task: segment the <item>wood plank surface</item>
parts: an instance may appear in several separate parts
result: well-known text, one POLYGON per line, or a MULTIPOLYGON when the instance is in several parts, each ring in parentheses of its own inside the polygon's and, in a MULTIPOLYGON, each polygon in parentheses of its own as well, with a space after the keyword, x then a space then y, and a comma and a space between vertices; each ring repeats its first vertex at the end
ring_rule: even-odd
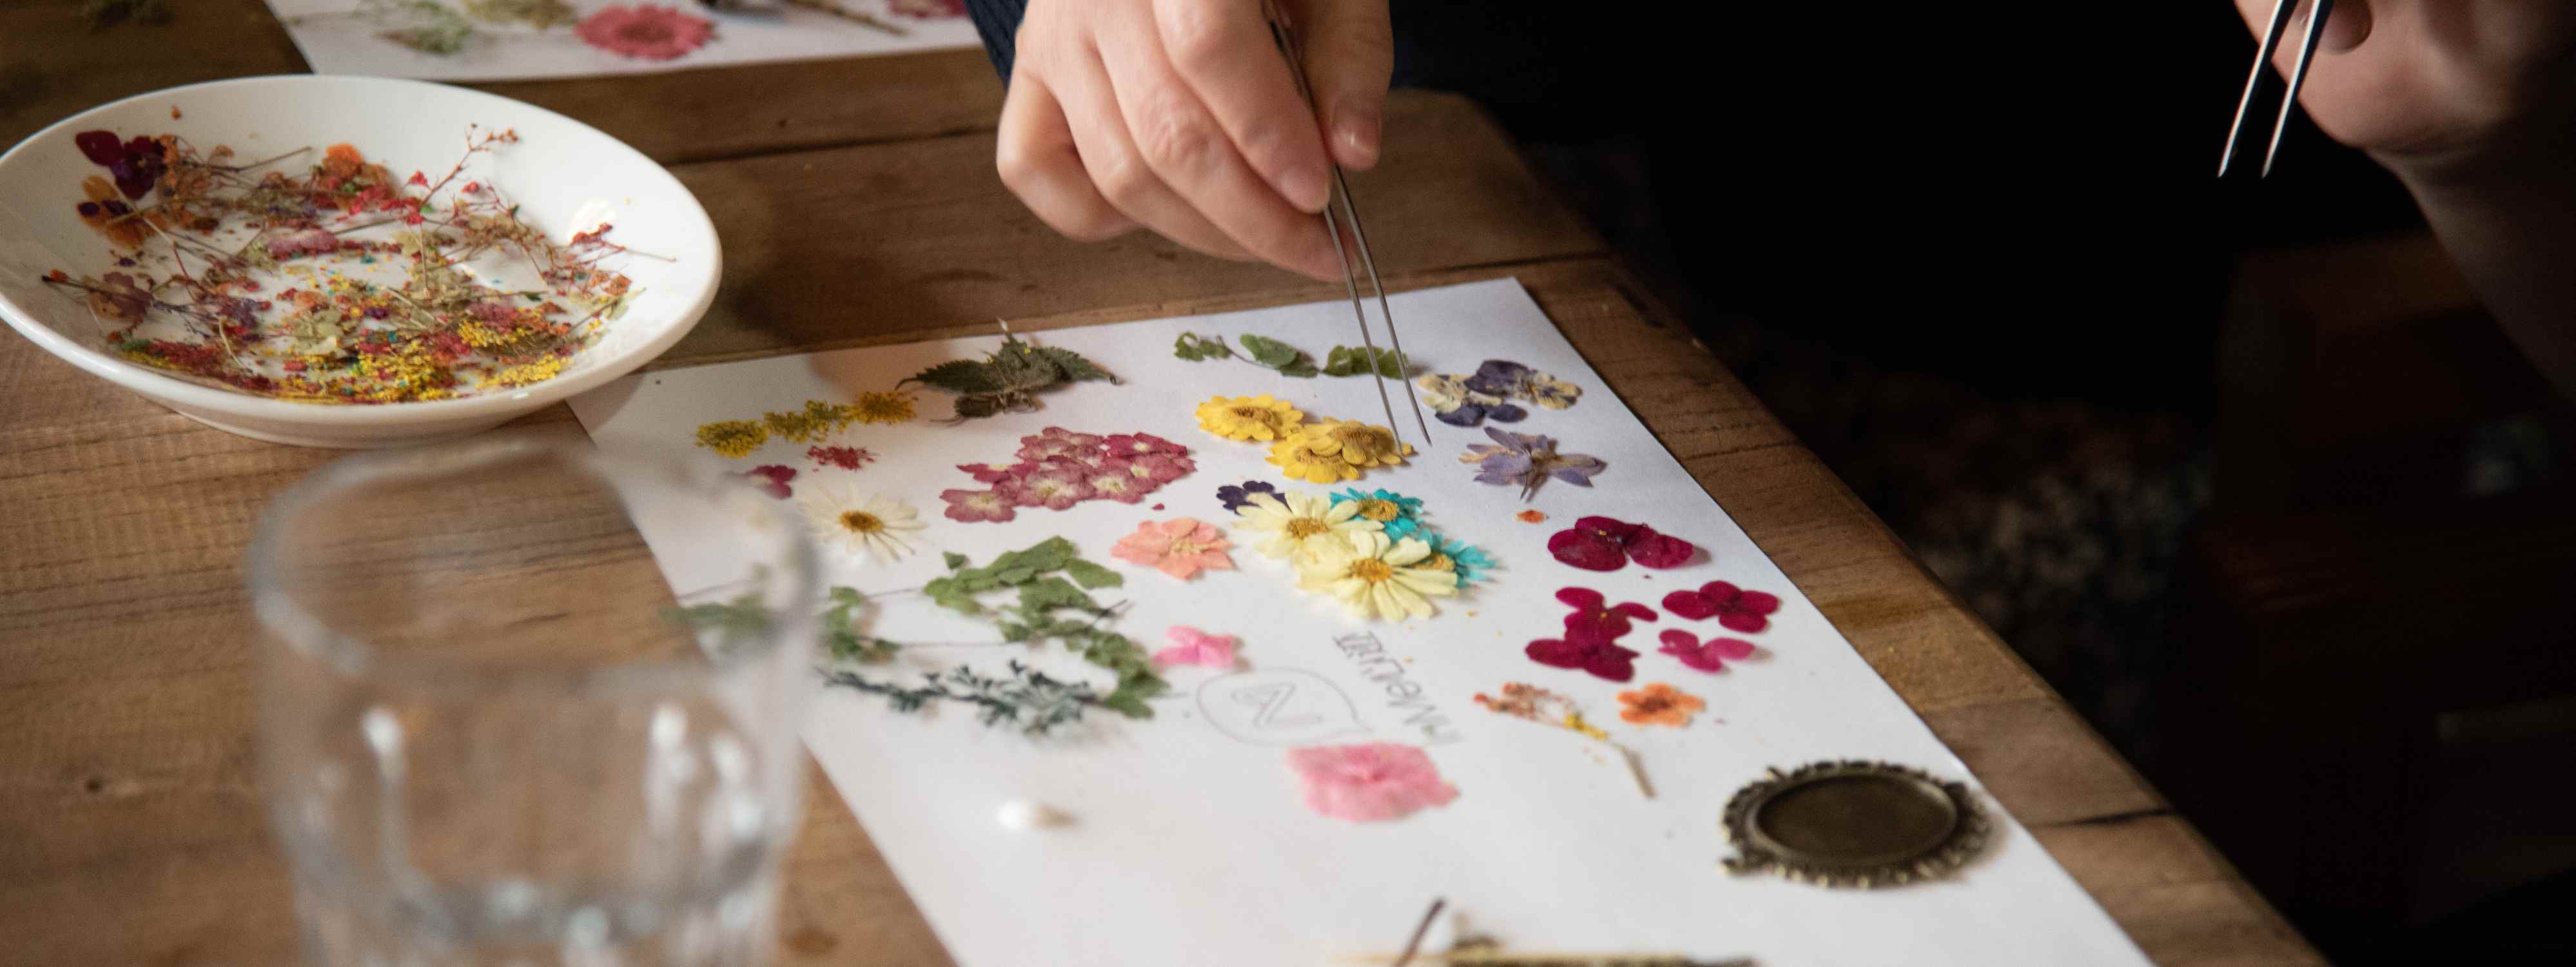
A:
MULTIPOLYGON (((207 430, 84 375, 11 336, 0 343, 0 697, 0 937, 0 964, 268 964, 289 960, 294 936, 282 863, 265 829, 252 758, 249 635, 238 560, 259 507, 293 480, 337 455, 258 443, 207 430)), ((1710 355, 1639 293, 1473 106, 1445 95, 1401 95, 1390 108, 1388 162, 1354 184, 1397 289, 1515 275, 1616 391, 1930 725, 2157 961, 2168 966, 2319 963, 2268 907, 2003 645, 1927 576, 1883 526, 1710 355)), ((1000 90, 975 52, 493 86, 573 113, 668 160, 714 214, 728 254, 718 307, 660 366, 989 331, 994 316, 1030 330, 1336 298, 1340 291, 1270 269, 1209 260, 1144 237, 1085 247, 1056 239, 1012 201, 991 175, 989 120, 1000 90)), ((190 0, 180 26, 86 33, 63 1, 0 9, 0 141, 92 103, 187 79, 300 69, 301 62, 254 0, 190 0), (173 39, 155 59, 125 57, 145 29, 173 39)), ((816 771, 812 810, 791 856, 780 930, 788 964, 941 964, 946 957, 848 810, 816 771)), ((657 580, 639 544, 581 565, 621 580, 657 580)), ((561 425, 571 418, 560 406, 524 422, 561 425)))

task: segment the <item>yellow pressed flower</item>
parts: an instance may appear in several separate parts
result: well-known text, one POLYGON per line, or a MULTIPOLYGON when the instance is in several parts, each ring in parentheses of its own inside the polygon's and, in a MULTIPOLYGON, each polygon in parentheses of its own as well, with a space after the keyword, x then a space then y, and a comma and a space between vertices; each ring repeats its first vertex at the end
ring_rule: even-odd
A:
POLYGON ((1382 525, 1358 516, 1352 502, 1334 503, 1327 498, 1294 493, 1275 496, 1258 493, 1250 495, 1249 503, 1235 512, 1247 528, 1269 535, 1254 546, 1257 551, 1274 558, 1301 558, 1313 547, 1339 542, 1349 533, 1379 530, 1382 525))
POLYGON ((1288 402, 1264 394, 1257 396, 1228 398, 1217 396, 1198 406, 1196 414, 1202 428, 1208 432, 1227 439, 1250 441, 1268 441, 1284 439, 1292 435, 1305 419, 1305 415, 1288 402))
POLYGON ((1392 620, 1427 617, 1437 612, 1428 598, 1456 594, 1455 572, 1434 570, 1420 566, 1433 553, 1426 542, 1413 538, 1391 541, 1380 531, 1359 531, 1344 535, 1340 541, 1318 542, 1309 555, 1298 562, 1300 590, 1324 594, 1344 604, 1356 617, 1392 620))
POLYGON ((1400 465, 1414 450, 1408 445, 1402 444, 1389 429, 1349 420, 1328 419, 1304 432, 1324 436, 1330 443, 1329 447, 1318 446, 1319 451, 1333 453, 1354 467, 1364 468, 1400 465))
POLYGON ((696 443, 731 459, 746 457, 767 441, 768 432, 761 424, 743 420, 727 420, 704 424, 696 430, 696 443))
POLYGON ((826 414, 819 418, 811 409, 813 404, 809 403, 808 410, 764 413, 761 422, 768 432, 784 440, 801 443, 813 440, 818 433, 827 432, 831 427, 830 415, 826 414))
POLYGON ((871 391, 859 393, 855 406, 843 409, 853 412, 858 421, 872 424, 879 423, 892 424, 906 422, 915 418, 914 400, 910 393, 894 391, 871 391))
POLYGON ((1311 483, 1326 484, 1359 478, 1361 469, 1341 458, 1339 444, 1328 436, 1309 427, 1308 432, 1302 432, 1274 444, 1266 461, 1281 468, 1282 472, 1290 478, 1311 483))

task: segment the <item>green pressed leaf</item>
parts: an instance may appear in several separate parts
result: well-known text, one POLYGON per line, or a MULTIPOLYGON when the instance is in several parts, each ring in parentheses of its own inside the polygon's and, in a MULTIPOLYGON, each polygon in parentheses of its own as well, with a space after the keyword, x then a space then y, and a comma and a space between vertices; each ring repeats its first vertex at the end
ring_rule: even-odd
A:
POLYGON ((1061 577, 1051 575, 1019 588, 1019 599, 1023 609, 1033 611, 1046 608, 1065 607, 1098 608, 1097 603, 1086 593, 1061 577))
POLYGON ((1067 538, 1056 536, 1018 552, 1015 565, 1027 567, 1042 573, 1061 569, 1076 558, 1077 550, 1067 538))
POLYGON ((1010 586, 1023 585, 1036 577, 1038 570, 1022 565, 993 573, 993 579, 996 584, 1010 586))
POLYGON ((943 552, 943 559, 947 568, 951 571, 955 571, 965 566, 969 559, 964 555, 952 552, 943 552))
POLYGON ((1175 342, 1175 355, 1183 360, 1194 361, 1230 357, 1234 354, 1225 344, 1222 337, 1204 337, 1192 332, 1182 332, 1175 342))
POLYGON ((992 416, 1003 411, 1008 405, 1008 398, 1000 394, 973 394, 959 397, 954 404, 955 416, 960 419, 972 419, 992 416))
POLYGON ((1079 559, 1073 559, 1066 562, 1063 569, 1065 574, 1084 589, 1096 589, 1122 586, 1123 578, 1120 574, 1102 565, 1079 559))
POLYGON ((1100 705, 1130 718, 1141 719, 1152 718, 1152 712, 1140 696, 1131 693, 1123 687, 1100 699, 1100 705))
POLYGON ((1301 355, 1298 359, 1284 366, 1277 367, 1277 371, 1282 375, 1295 378, 1311 378, 1317 376, 1319 371, 1310 360, 1301 355))
POLYGON ((1118 378, 1108 371, 1073 351, 1056 347, 1037 347, 1037 354, 1051 362, 1060 372, 1063 379, 1074 381, 1101 381, 1118 382, 1118 378))
POLYGON ((1276 369, 1295 363, 1304 356, 1303 352, 1282 342, 1259 335, 1247 334, 1239 337, 1239 341, 1257 363, 1276 369))
MULTIPOLYGON (((1009 388, 990 363, 970 360, 955 360, 930 367, 909 378, 903 382, 919 382, 931 387, 958 394, 978 394, 997 393, 1009 388)), ((959 408, 963 416, 964 401, 960 400, 959 408)))
POLYGON ((1400 355, 1390 348, 1336 346, 1328 352, 1327 361, 1322 371, 1326 376, 1352 376, 1374 374, 1386 378, 1401 379, 1405 374, 1406 367, 1400 355))

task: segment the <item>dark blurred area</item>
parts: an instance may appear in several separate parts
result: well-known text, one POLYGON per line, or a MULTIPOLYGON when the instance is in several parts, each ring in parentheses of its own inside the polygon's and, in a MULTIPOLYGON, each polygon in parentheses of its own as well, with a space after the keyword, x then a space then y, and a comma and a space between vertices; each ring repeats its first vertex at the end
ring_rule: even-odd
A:
POLYGON ((2449 266, 2398 181, 2296 117, 2273 178, 2212 177, 2254 44, 2228 3, 2033 8, 1674 5, 1601 9, 1527 3, 1397 3, 1399 83, 1467 92, 1491 109, 1660 303, 1691 327, 1945 581, 2162 789, 2335 963, 2573 963, 2576 945, 2561 928, 2576 897, 2576 561, 2576 415, 2515 353, 2449 266))

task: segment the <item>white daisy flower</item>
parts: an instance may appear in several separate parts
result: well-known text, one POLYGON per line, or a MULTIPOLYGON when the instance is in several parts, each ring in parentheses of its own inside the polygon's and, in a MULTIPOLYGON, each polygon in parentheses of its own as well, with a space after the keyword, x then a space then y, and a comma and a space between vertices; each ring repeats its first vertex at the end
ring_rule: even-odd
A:
POLYGON ((880 563, 892 561, 912 551, 912 547, 900 536, 901 532, 917 531, 927 526, 918 519, 916 511, 900 501, 879 494, 862 499, 847 485, 817 485, 799 489, 798 505, 821 542, 880 563))

